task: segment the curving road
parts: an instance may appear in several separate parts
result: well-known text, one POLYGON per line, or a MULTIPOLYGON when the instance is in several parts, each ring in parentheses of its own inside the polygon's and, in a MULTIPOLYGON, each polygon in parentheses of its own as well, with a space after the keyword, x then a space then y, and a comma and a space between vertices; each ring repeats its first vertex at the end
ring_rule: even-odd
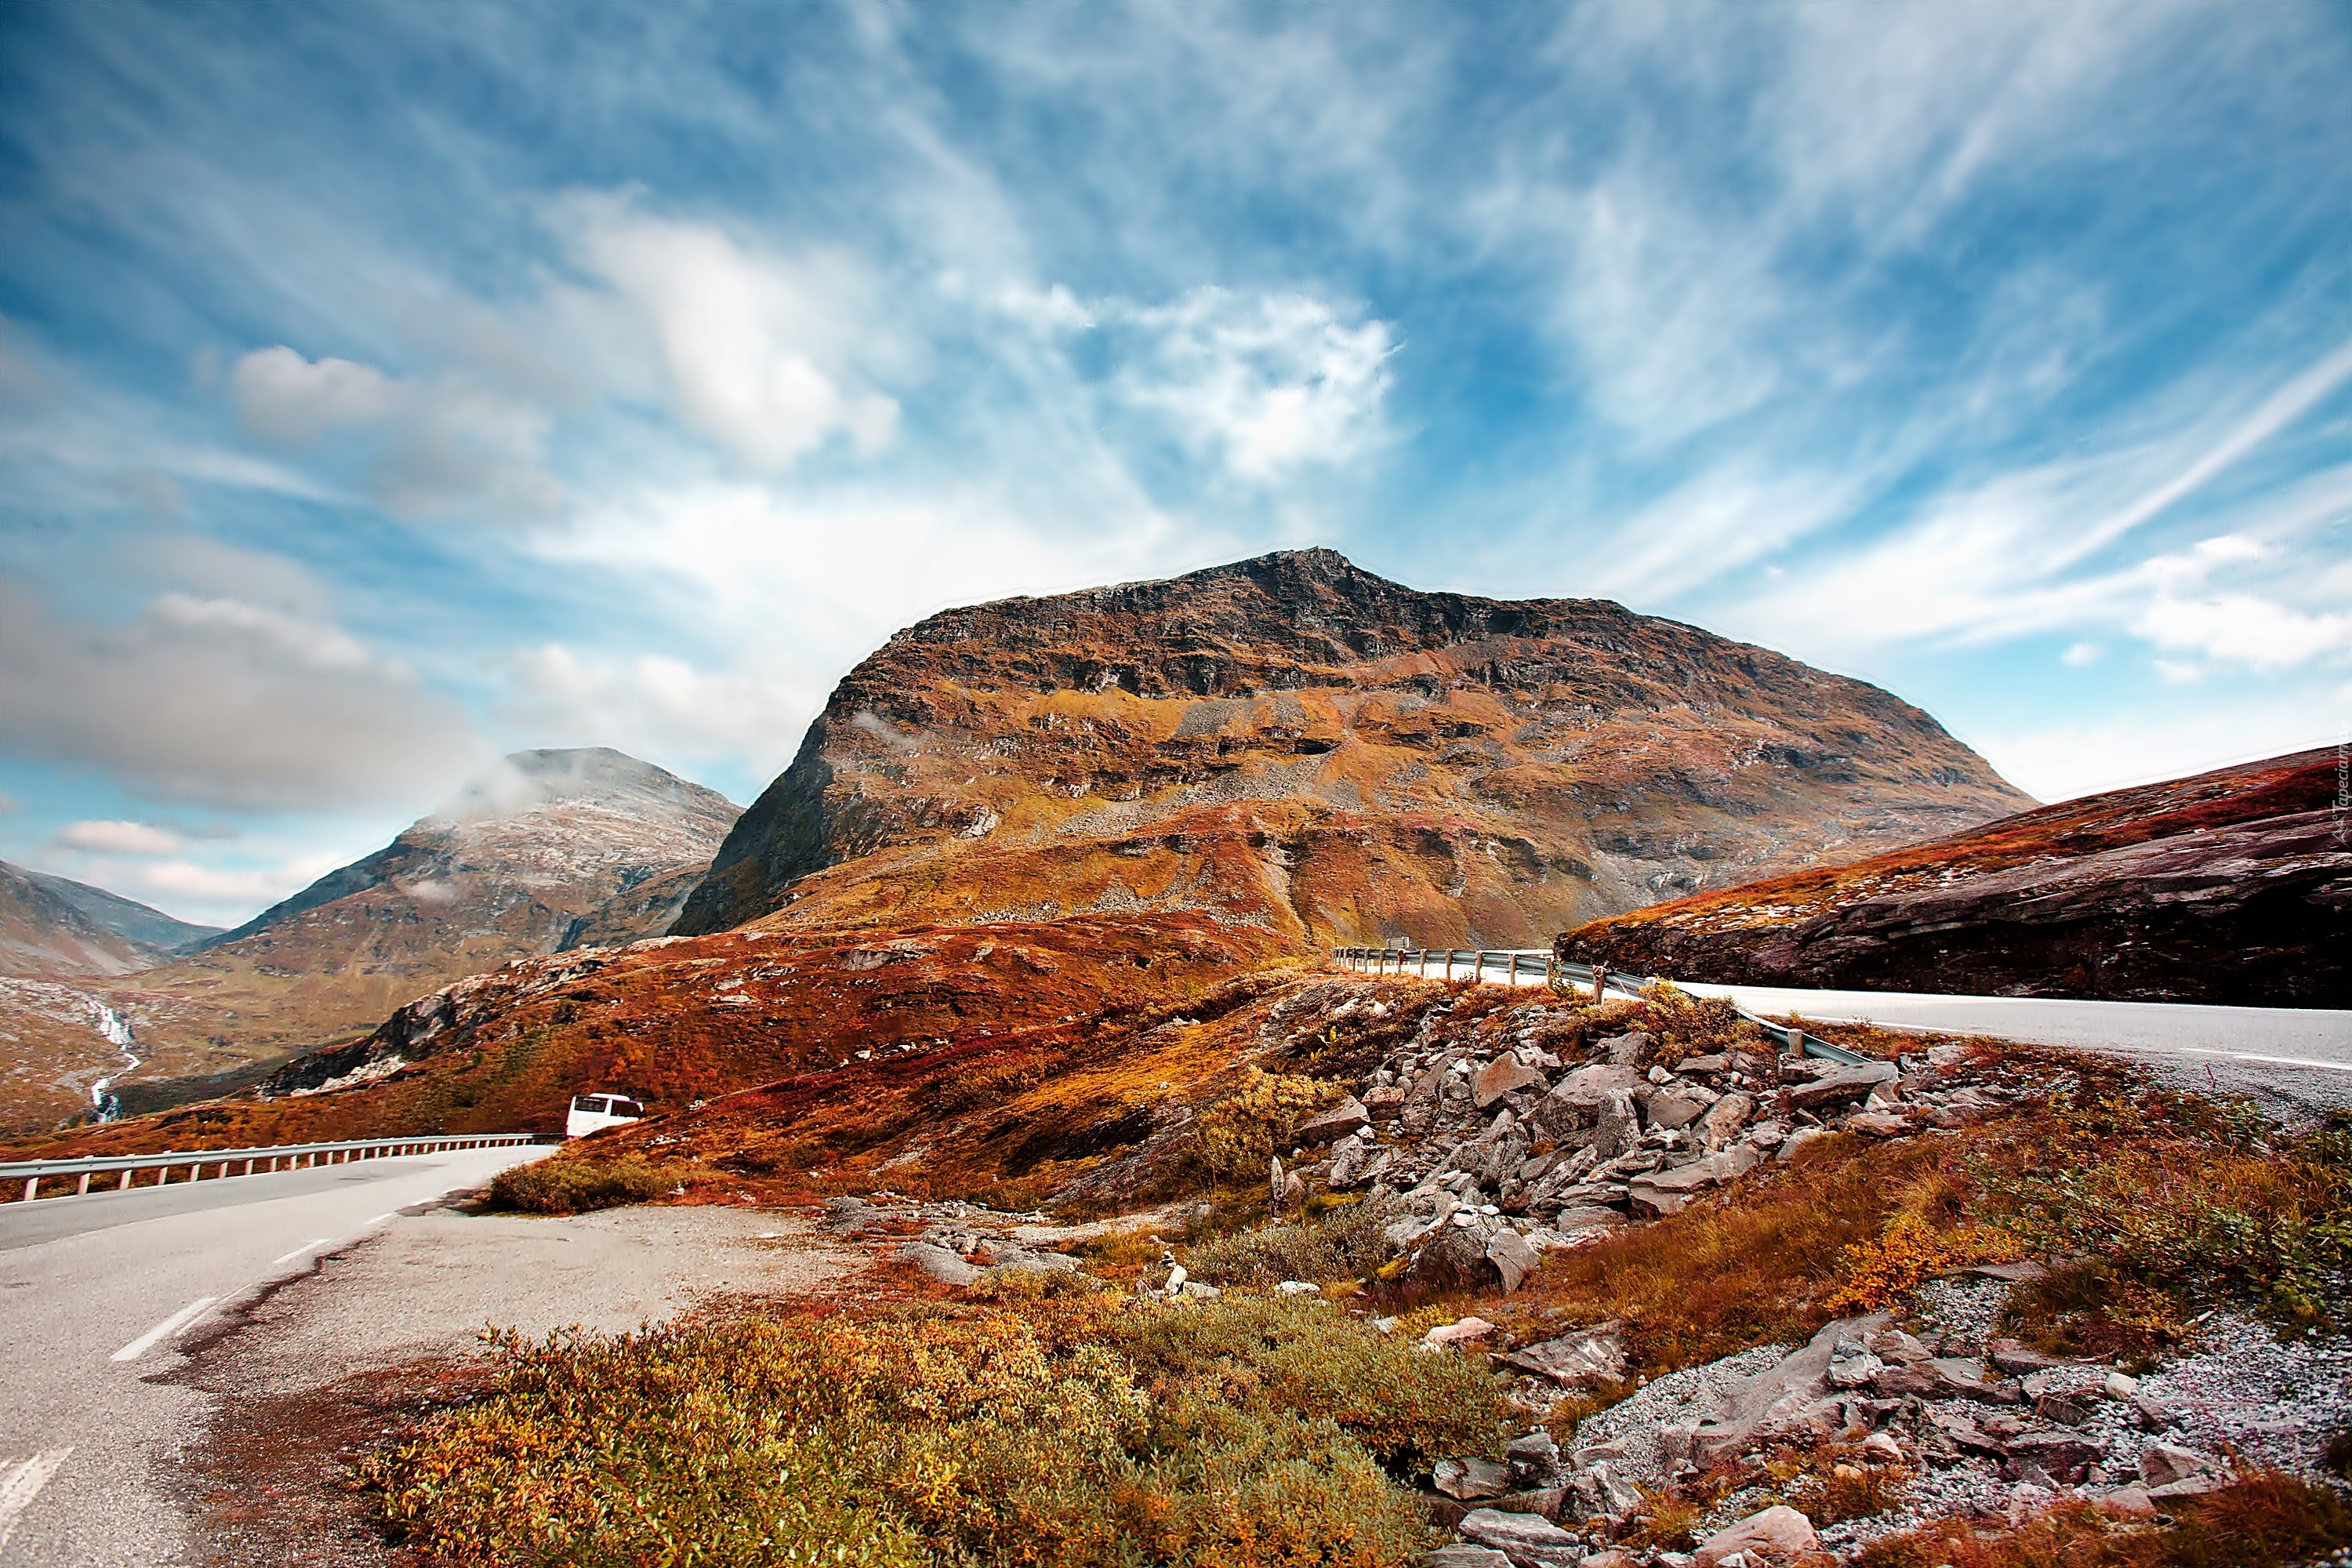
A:
POLYGON ((6 1401, 0 1407, 0 1564, 149 1565, 198 1561, 177 1508, 151 1482, 154 1458, 191 1440, 203 1395, 168 1378, 184 1335, 193 1339, 274 1287, 310 1272, 320 1258, 400 1224, 405 1212, 488 1183, 499 1171, 551 1151, 528 1146, 391 1158, 230 1179, 0 1205, 0 1337, 10 1348, 6 1401))

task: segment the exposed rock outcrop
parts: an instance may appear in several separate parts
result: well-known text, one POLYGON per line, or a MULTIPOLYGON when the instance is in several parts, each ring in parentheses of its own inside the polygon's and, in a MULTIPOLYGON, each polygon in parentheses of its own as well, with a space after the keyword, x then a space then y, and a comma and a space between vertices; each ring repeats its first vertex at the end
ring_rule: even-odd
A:
POLYGON ((1557 939, 1561 956, 1706 983, 2314 1007, 2352 1007, 2352 846, 2335 751, 2315 751, 2158 784, 2094 795, 2008 818, 1968 834, 1827 869, 1796 873, 1588 924, 1557 939))

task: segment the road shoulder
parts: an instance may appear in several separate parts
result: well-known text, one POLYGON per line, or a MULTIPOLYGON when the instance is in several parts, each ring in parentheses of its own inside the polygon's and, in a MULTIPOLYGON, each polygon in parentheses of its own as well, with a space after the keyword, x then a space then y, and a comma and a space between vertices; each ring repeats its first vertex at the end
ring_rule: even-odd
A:
POLYGON ((169 1482, 215 1565, 357 1568, 391 1560, 364 1517, 363 1499, 344 1486, 350 1462, 432 1413, 478 1393, 491 1373, 482 1331, 492 1325, 536 1338, 563 1329, 617 1333, 746 1300, 820 1298, 853 1288, 870 1262, 796 1215, 740 1207, 631 1208, 562 1218, 472 1214, 453 1205, 423 1214, 323 1259, 315 1270, 242 1305, 186 1346, 188 1358, 173 1378, 207 1395, 203 1436, 169 1482))

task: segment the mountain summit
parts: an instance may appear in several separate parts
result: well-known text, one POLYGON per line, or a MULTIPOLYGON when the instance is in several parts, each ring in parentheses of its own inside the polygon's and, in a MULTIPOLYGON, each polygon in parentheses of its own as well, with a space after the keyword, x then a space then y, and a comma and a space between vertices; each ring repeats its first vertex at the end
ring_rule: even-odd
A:
POLYGON ((717 793, 614 750, 522 751, 506 758, 381 849, 337 870, 169 966, 134 979, 164 1015, 184 1015, 190 1026, 233 1037, 247 1058, 372 1025, 414 996, 519 957, 658 935, 673 920, 740 810, 717 793))
POLYGON ((1045 916, 1087 910, 1199 910, 1314 942, 1536 943, 1564 926, 1706 888, 1952 833, 2032 804, 1927 714, 1874 687, 1603 600, 1504 601, 1408 589, 1320 549, 1279 552, 1174 578, 947 611, 898 633, 841 681, 791 764, 737 824, 674 930, 694 935, 763 919, 809 925, 1045 916))

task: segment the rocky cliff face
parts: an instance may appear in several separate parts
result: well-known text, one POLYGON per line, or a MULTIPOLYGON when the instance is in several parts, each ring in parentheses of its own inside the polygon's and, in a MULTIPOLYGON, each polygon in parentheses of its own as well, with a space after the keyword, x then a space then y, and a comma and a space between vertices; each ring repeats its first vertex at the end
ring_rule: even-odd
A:
POLYGON ((1601 600, 1505 602, 1402 588, 1322 550, 1280 553, 1172 579, 946 612, 898 634, 841 682, 790 767, 739 822, 675 929, 688 935, 763 921, 791 924, 891 923, 909 919, 1035 918, 1084 910, 1193 910, 1262 925, 1299 942, 1529 944, 1567 925, 1686 892, 1948 833, 2032 804, 1924 712, 1875 688, 1601 600))
POLYGON ((340 869, 173 965, 135 977, 134 987, 195 1005, 255 1057, 371 1026, 415 996, 520 957, 660 934, 740 812, 722 796, 636 759, 602 748, 520 752, 381 850, 340 869))
POLYGON ((1590 924, 1558 940, 1562 955, 1627 970, 1714 983, 2292 1006, 2352 1007, 2352 862, 2334 751, 2319 751, 2064 803, 1924 847, 1695 898, 1590 924))

